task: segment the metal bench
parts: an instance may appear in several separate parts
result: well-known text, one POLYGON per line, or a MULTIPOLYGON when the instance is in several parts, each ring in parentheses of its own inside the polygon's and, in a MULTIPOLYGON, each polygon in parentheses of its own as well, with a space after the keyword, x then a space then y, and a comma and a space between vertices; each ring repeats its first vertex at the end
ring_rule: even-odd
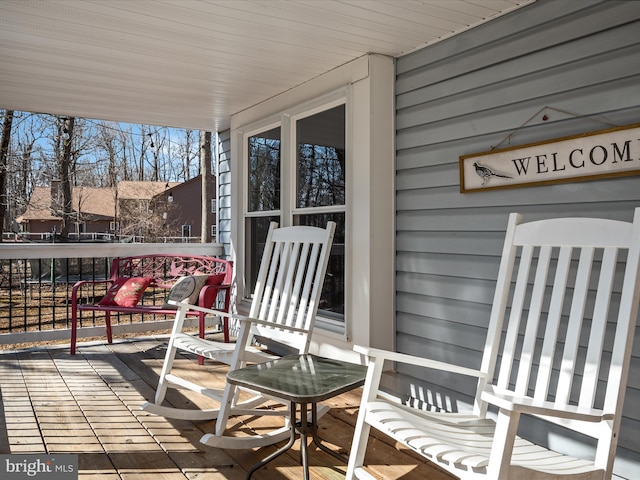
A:
MULTIPOLYGON (((142 277, 152 279, 149 288, 164 290, 168 293, 177 280, 183 277, 193 275, 209 275, 207 282, 200 291, 196 306, 211 308, 221 292, 224 292, 224 305, 220 310, 229 311, 230 289, 233 276, 233 267, 231 261, 207 256, 195 256, 172 254, 151 254, 116 258, 112 260, 109 279, 80 281, 73 286, 71 299, 72 309, 71 342, 70 351, 73 356, 76 352, 77 332, 80 314, 84 311, 105 311, 105 323, 108 342, 112 343, 111 312, 121 313, 162 315, 176 315, 176 309, 154 304, 138 304, 134 306, 102 305, 97 302, 82 303, 81 298, 93 298, 93 295, 82 295, 88 291, 93 292, 98 285, 106 288, 121 279, 142 277), (220 284, 220 274, 225 276, 220 284)), ((199 336, 204 339, 205 329, 205 313, 201 311, 189 310, 186 315, 199 318, 199 336)), ((229 332, 228 319, 223 319, 224 342, 229 342, 229 332)))

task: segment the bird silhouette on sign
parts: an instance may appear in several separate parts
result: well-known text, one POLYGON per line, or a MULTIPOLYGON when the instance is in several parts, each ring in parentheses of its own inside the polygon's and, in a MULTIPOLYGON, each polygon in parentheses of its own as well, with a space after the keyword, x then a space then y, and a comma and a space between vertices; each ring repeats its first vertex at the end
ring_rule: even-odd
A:
POLYGON ((502 174, 496 172, 490 168, 485 166, 479 165, 478 163, 474 163, 473 165, 477 174, 481 177, 483 187, 491 177, 495 177, 511 179, 512 177, 502 174))

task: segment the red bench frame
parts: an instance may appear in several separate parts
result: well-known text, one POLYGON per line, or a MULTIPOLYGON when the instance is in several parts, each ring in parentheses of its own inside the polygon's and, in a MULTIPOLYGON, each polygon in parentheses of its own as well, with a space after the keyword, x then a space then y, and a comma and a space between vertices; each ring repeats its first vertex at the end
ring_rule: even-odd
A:
MULTIPOLYGON (((206 256, 171 254, 150 254, 134 256, 113 258, 111 267, 109 280, 79 281, 73 286, 71 299, 72 309, 71 340, 70 353, 74 356, 76 349, 79 311, 105 311, 107 341, 112 344, 111 312, 143 314, 154 314, 175 315, 176 309, 163 309, 161 305, 139 304, 133 307, 128 307, 92 304, 82 304, 78 301, 83 289, 100 284, 108 286, 119 278, 144 277, 152 278, 151 287, 167 289, 167 293, 175 282, 181 277, 189 275, 210 275, 226 273, 222 284, 214 285, 205 284, 200 293, 197 305, 211 309, 220 291, 225 291, 224 311, 229 311, 230 291, 233 275, 233 263, 227 260, 206 256)), ((190 316, 197 316, 199 320, 199 336, 204 339, 205 329, 205 313, 193 310, 186 313, 190 316)), ((228 318, 223 318, 224 341, 229 342, 228 318)), ((198 360, 202 364, 202 357, 198 360)))

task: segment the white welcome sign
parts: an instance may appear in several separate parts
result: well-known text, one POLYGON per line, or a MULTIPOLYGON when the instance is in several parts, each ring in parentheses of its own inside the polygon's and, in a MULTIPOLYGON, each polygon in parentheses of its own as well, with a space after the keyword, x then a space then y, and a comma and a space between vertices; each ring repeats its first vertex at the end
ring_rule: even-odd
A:
POLYGON ((587 180, 630 175, 640 175, 640 124, 619 127, 515 147, 459 156, 460 174, 460 192, 466 192, 587 180))

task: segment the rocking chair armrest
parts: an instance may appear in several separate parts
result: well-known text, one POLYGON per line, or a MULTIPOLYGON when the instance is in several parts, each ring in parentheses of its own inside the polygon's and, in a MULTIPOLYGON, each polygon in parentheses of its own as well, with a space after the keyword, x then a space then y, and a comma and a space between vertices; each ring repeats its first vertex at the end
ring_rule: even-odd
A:
POLYGON ((531 397, 518 395, 505 391, 501 391, 495 387, 489 387, 492 389, 483 391, 481 395, 482 399, 490 404, 509 411, 521 413, 560 418, 570 420, 577 420, 591 422, 599 422, 605 420, 611 420, 615 417, 613 413, 608 413, 603 410, 572 405, 556 405, 554 402, 537 400, 531 397))
POLYGON ((433 369, 447 371, 458 374, 480 378, 487 376, 481 371, 464 367, 426 358, 418 357, 412 355, 395 352, 357 345, 354 345, 353 350, 368 357, 377 358, 407 364, 433 369))
POLYGON ((203 312, 212 315, 240 320, 244 320, 248 317, 245 316, 219 310, 204 307, 197 305, 190 304, 186 302, 181 301, 169 300, 168 303, 176 306, 179 308, 183 308, 186 310, 191 310, 203 312))
POLYGON ((262 325, 271 328, 275 328, 289 331, 291 332, 308 333, 308 329, 300 328, 272 322, 244 316, 245 317, 235 317, 241 322, 245 322, 257 325, 262 325))
POLYGON ((230 318, 243 322, 246 322, 259 325, 263 325, 268 327, 291 331, 294 332, 307 332, 306 329, 284 325, 240 315, 217 310, 211 309, 196 305, 194 305, 184 302, 177 302, 169 299, 169 303, 185 309, 199 311, 213 315, 230 318))

